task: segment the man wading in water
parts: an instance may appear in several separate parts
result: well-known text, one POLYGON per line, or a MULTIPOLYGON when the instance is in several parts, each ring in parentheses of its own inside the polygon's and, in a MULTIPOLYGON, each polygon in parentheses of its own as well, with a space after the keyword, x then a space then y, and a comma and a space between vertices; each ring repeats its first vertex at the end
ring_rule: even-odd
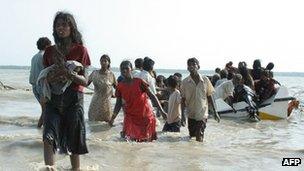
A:
POLYGON ((220 118, 215 108, 215 103, 211 95, 214 93, 214 89, 210 81, 206 76, 203 76, 197 72, 200 69, 199 62, 196 58, 191 58, 187 60, 188 70, 191 74, 182 81, 181 87, 182 105, 182 125, 185 126, 185 114, 184 110, 187 109, 188 121, 188 128, 190 137, 196 137, 196 141, 202 142, 204 137, 204 129, 205 131, 208 115, 208 100, 211 105, 214 111, 214 116, 217 121, 220 122, 220 118))

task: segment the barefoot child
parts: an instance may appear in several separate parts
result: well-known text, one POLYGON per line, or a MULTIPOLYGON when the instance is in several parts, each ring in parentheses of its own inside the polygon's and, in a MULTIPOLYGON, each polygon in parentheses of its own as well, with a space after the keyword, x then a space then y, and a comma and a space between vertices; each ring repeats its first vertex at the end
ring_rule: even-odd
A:
POLYGON ((180 91, 177 89, 178 85, 178 78, 175 76, 171 75, 167 80, 168 88, 170 92, 170 94, 168 102, 168 112, 167 119, 162 131, 165 132, 180 132, 180 128, 181 124, 180 122, 181 118, 181 100, 180 91))
POLYGON ((155 140, 157 138, 156 133, 156 120, 151 106, 148 100, 150 98, 152 101, 159 109, 164 118, 166 118, 166 113, 165 113, 156 97, 151 91, 148 86, 148 84, 141 79, 137 78, 133 78, 132 71, 132 64, 128 61, 123 61, 120 65, 120 70, 123 77, 122 81, 118 83, 116 90, 116 102, 112 118, 109 124, 113 125, 114 120, 119 112, 123 105, 124 111, 124 116, 122 136, 127 140, 138 141, 138 142, 155 140), (124 100, 124 104, 122 104, 124 100))

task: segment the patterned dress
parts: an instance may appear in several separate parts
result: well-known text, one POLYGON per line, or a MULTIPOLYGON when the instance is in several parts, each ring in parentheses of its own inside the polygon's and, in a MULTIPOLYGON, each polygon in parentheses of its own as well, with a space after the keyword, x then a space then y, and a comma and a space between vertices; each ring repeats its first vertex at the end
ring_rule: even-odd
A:
POLYGON ((89 108, 88 114, 90 122, 91 121, 104 121, 108 122, 111 119, 112 115, 111 98, 113 94, 113 90, 112 90, 114 83, 116 86, 116 79, 112 71, 106 71, 106 73, 100 73, 100 71, 98 70, 94 70, 89 77, 89 81, 92 81, 94 86, 94 94, 91 101, 89 108))

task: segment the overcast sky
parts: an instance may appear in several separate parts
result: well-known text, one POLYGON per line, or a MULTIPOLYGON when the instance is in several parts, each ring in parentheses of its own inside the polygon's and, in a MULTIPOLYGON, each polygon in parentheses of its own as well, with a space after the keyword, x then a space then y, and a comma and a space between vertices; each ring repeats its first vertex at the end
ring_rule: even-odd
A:
POLYGON ((251 68, 253 59, 261 59, 264 66, 271 61, 275 64, 274 71, 303 71, 304 43, 304 3, 300 0, 185 0, 57 0, 43 1, 39 0, 2 0, 0 8, 0 44, 1 50, 0 65, 30 65, 31 57, 37 52, 36 42, 39 37, 48 36, 53 42, 52 31, 52 23, 56 12, 60 10, 68 11, 73 14, 84 39, 85 45, 89 52, 93 66, 98 67, 100 55, 107 53, 112 58, 112 66, 117 67, 123 59, 129 59, 133 61, 135 58, 148 56, 155 60, 155 68, 170 69, 186 69, 186 62, 189 57, 196 57, 200 60, 202 69, 213 69, 217 67, 223 67, 229 61, 233 61, 236 66, 239 61, 246 61, 251 68))

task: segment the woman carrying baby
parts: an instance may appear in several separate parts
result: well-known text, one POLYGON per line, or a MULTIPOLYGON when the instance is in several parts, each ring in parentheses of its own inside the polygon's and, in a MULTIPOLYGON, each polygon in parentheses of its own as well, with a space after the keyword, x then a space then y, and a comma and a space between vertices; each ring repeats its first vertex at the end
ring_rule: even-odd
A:
POLYGON ((44 56, 44 66, 48 67, 54 64, 56 67, 49 72, 47 76, 47 82, 52 86, 66 82, 68 80, 73 82, 66 88, 62 94, 52 94, 50 100, 45 103, 45 118, 43 136, 45 165, 54 166, 54 154, 57 150, 70 155, 71 164, 73 170, 79 170, 79 155, 82 154, 88 153, 86 144, 83 103, 83 91, 84 87, 87 83, 85 68, 90 65, 90 59, 87 50, 83 45, 81 33, 77 30, 77 26, 74 18, 71 14, 64 12, 58 12, 55 17, 53 24, 53 34, 55 42, 55 45, 46 49, 44 56), (74 70, 70 70, 65 64, 66 61, 72 61, 70 60, 80 62, 83 66, 81 71, 74 70))

